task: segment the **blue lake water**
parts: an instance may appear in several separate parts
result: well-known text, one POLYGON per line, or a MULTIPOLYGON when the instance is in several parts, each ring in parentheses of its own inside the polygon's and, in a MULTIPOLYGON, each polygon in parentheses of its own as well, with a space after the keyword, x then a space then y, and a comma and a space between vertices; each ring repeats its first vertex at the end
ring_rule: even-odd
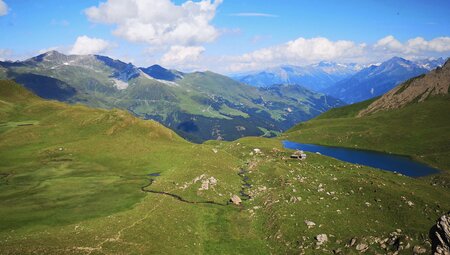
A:
POLYGON ((318 152, 321 154, 328 156, 344 161, 390 171, 413 177, 419 177, 439 173, 438 169, 429 166, 425 164, 414 161, 409 157, 371 151, 328 146, 324 146, 311 144, 305 144, 288 141, 283 141, 284 147, 288 149, 296 149, 311 152, 318 152))

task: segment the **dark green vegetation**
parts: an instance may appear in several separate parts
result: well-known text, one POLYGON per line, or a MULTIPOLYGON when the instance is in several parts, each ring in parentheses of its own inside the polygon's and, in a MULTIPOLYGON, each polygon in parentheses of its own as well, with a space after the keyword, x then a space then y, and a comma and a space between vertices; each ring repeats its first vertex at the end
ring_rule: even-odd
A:
POLYGON ((80 103, 94 107, 124 109, 144 119, 153 119, 170 128, 186 139, 197 142, 213 139, 233 140, 245 136, 272 136, 289 128, 298 122, 307 120, 333 107, 344 105, 341 101, 297 86, 277 86, 269 90, 256 88, 235 81, 227 77, 211 72, 184 73, 173 70, 168 70, 156 65, 146 68, 142 68, 103 56, 89 55, 84 56, 66 55, 52 51, 21 62, 0 62, 0 78, 15 80, 41 97, 72 103, 80 103))
POLYGON ((369 244, 367 254, 386 253, 395 249, 396 243, 403 247, 399 254, 411 254, 412 246, 419 244, 426 247, 427 234, 435 219, 450 207, 449 189, 431 185, 421 180, 345 163, 319 155, 309 154, 305 161, 287 159, 291 152, 281 148, 281 143, 277 139, 245 138, 233 142, 211 141, 201 145, 189 143, 158 123, 139 119, 122 110, 103 110, 42 100, 12 82, 0 81, 0 227, 0 254, 246 254, 322 254, 328 254, 339 249, 345 254, 357 254, 356 244, 369 244), (252 197, 241 205, 191 204, 166 195, 142 192, 141 188, 149 184, 149 178, 155 179, 153 184, 145 188, 170 193, 192 202, 210 201, 226 204, 233 194, 248 194, 252 197), (329 241, 317 246, 314 237, 319 234, 327 234, 329 241), (354 246, 344 247, 354 236, 357 240, 354 246), (382 240, 391 236, 395 242, 382 244, 382 240), (304 220, 315 222, 315 226, 308 228, 304 220), (261 153, 255 153, 254 148, 260 149, 261 153), (158 172, 161 176, 148 176, 158 172))

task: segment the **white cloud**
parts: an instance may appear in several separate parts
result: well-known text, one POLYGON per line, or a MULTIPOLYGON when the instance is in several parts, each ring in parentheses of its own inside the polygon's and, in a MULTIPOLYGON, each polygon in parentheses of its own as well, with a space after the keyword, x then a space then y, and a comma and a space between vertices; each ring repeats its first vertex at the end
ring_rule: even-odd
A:
POLYGON ((359 43, 347 40, 341 40, 333 41, 323 37, 309 38, 300 38, 278 45, 259 49, 242 55, 232 56, 201 57, 198 61, 219 72, 232 73, 263 69, 269 67, 287 64, 298 65, 306 65, 323 61, 333 61, 343 63, 350 63, 369 64, 384 61, 394 56, 403 57, 409 59, 413 59, 433 57, 448 57, 450 54, 450 37, 439 37, 429 40, 419 37, 413 38, 402 42, 391 35, 380 39, 373 44, 359 43))
POLYGON ((38 50, 37 54, 38 53, 39 54, 43 54, 50 51, 60 51, 60 52, 64 51, 63 48, 64 47, 58 46, 55 46, 51 47, 38 50))
POLYGON ((379 40, 374 44, 374 48, 384 50, 397 51, 401 51, 403 47, 403 45, 396 39, 391 35, 389 35, 379 40))
POLYGON ((7 14, 8 12, 8 7, 6 3, 2 0, 0 0, 0 16, 3 16, 7 14))
POLYGON ((183 68, 192 68, 199 59, 201 55, 205 50, 205 48, 200 46, 171 46, 169 50, 161 59, 161 64, 170 67, 178 67, 183 66, 183 68))
POLYGON ((0 49, 0 61, 5 61, 3 60, 11 59, 12 55, 13 55, 13 51, 9 49, 0 49))
POLYGON ((230 71, 240 71, 243 69, 254 69, 261 68, 265 66, 269 66, 283 64, 291 64, 302 65, 316 62, 324 60, 351 59, 361 58, 367 45, 363 44, 356 44, 355 42, 343 40, 334 41, 321 37, 307 39, 305 38, 299 38, 283 44, 254 51, 240 56, 234 57, 230 59, 234 63, 230 65, 230 71))
POLYGON ((112 24, 116 26, 113 34, 132 42, 142 42, 147 43, 153 46, 176 45, 191 46, 213 41, 216 39, 219 33, 215 27, 209 23, 214 18, 216 11, 222 0, 216 0, 212 2, 209 0, 203 0, 199 2, 188 1, 180 5, 176 5, 169 0, 109 0, 96 7, 90 7, 84 11, 90 21, 98 23, 112 24))
POLYGON ((418 37, 407 40, 405 43, 402 43, 396 39, 391 35, 389 35, 381 39, 374 44, 374 50, 382 50, 386 53, 400 54, 405 55, 422 55, 433 52, 437 53, 448 52, 450 51, 450 37, 438 37, 428 41, 421 37, 418 37))
POLYGON ((263 13, 248 12, 244 13, 234 13, 230 14, 230 16, 247 17, 265 17, 274 18, 278 17, 278 15, 263 13))
POLYGON ((76 40, 74 44, 69 52, 71 54, 80 54, 78 55, 95 54, 102 53, 111 48, 112 44, 105 40, 97 38, 91 38, 85 35, 81 36, 79 36, 76 40))

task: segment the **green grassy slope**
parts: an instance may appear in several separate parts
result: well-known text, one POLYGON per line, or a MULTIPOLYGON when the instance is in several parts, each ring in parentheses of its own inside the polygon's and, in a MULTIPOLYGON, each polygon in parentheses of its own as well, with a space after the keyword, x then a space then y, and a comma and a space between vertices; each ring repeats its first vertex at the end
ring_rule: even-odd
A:
MULTIPOLYGON (((110 111, 93 109, 78 105, 70 106, 37 98, 16 84, 2 81, 0 85, 1 114, 0 127, 0 197, 1 253, 25 253, 33 251, 60 253, 68 249, 80 253, 73 245, 87 246, 100 243, 103 237, 113 236, 121 229, 135 223, 141 227, 140 221, 146 222, 144 230, 134 233, 133 238, 140 238, 142 232, 152 244, 147 251, 163 251, 168 254, 188 244, 192 246, 185 250, 196 252, 204 247, 195 247, 193 243, 206 244, 209 239, 229 237, 229 240, 211 243, 210 248, 224 250, 228 247, 239 246, 243 248, 254 243, 252 249, 260 245, 260 238, 253 235, 245 216, 236 215, 237 208, 208 205, 193 205, 177 202, 173 198, 161 195, 146 194, 139 189, 148 183, 148 174, 158 172, 162 175, 151 187, 171 192, 193 201, 211 200, 225 204, 232 193, 237 193, 240 188, 240 179, 236 172, 239 161, 224 153, 215 153, 207 146, 190 144, 179 137, 173 132, 156 122, 140 120, 123 111, 117 110, 110 111), (185 188, 180 187, 203 174, 219 179, 216 190, 198 191, 200 183, 190 184, 185 188), (227 226, 226 222, 231 220, 244 221, 244 225, 227 226), (173 238, 173 246, 167 246, 165 238, 173 238), (23 238, 31 238, 29 242, 22 242, 23 238), (76 227, 81 222, 84 227, 76 227), (165 221, 173 225, 169 227, 165 221), (245 244, 238 244, 240 240, 245 244)), ((128 245, 119 247, 122 252, 127 251, 128 245)))
POLYGON ((381 240, 393 236, 396 229, 401 229, 400 239, 403 247, 399 254, 412 254, 411 248, 417 244, 422 245, 428 234, 429 226, 433 224, 437 215, 441 214, 450 208, 448 188, 433 186, 422 180, 402 176, 392 173, 346 163, 325 156, 308 153, 307 159, 303 161, 289 159, 290 153, 280 147, 280 142, 275 139, 244 138, 232 143, 208 142, 216 145, 218 151, 225 150, 246 160, 246 176, 251 187, 244 190, 254 198, 247 202, 245 207, 266 237, 272 254, 331 254, 340 250, 342 254, 360 254, 355 248, 360 243, 369 244, 368 254, 386 254, 394 251, 393 246, 380 244, 381 240), (329 240, 325 245, 317 246, 315 238, 318 234, 327 234, 329 240), (249 153, 253 147, 261 149, 262 154, 249 153), (351 247, 345 246, 353 238, 357 238, 356 244, 351 247), (305 220, 315 222, 315 226, 311 228, 306 227, 305 220), (408 201, 414 203, 408 206, 408 201))
POLYGON ((300 142, 356 148, 367 149, 411 156, 419 160, 444 170, 450 170, 450 95, 433 97, 422 103, 414 103, 400 109, 385 111, 362 117, 356 117, 357 113, 368 106, 370 102, 365 102, 332 110, 310 121, 298 125, 288 131, 282 138, 300 142))
POLYGON ((424 245, 428 231, 437 217, 450 207, 449 190, 416 179, 345 163, 319 155, 309 154, 307 160, 301 161, 285 159, 292 153, 281 148, 281 143, 277 139, 246 138, 233 142, 211 141, 201 145, 191 144, 156 122, 140 120, 121 110, 102 110, 41 100, 14 83, 0 81, 0 227, 0 254, 253 254, 328 254, 334 249, 340 249, 346 254, 356 254, 355 246, 344 247, 351 238, 357 237, 357 243, 369 243, 369 253, 385 253, 394 247, 388 244, 386 249, 381 248, 380 240, 388 237, 398 228, 402 230, 400 237, 405 248, 399 254, 411 254, 412 245, 424 245), (242 206, 226 205, 231 195, 242 192, 252 195, 252 199, 244 201, 242 206), (186 203, 167 195, 143 192, 141 188, 148 185, 150 177, 156 181, 145 189, 170 193, 193 203, 186 203), (213 176, 218 183, 207 190, 200 190, 201 182, 213 176), (318 234, 328 234, 329 242, 317 247, 314 237, 318 234), (305 219, 317 223, 313 229, 306 228, 305 219), (263 152, 255 155, 254 148, 258 148, 263 152), (152 173, 161 173, 158 177, 147 176, 152 173), (245 169, 244 177, 237 174, 245 169), (219 204, 197 203, 211 201, 219 204))

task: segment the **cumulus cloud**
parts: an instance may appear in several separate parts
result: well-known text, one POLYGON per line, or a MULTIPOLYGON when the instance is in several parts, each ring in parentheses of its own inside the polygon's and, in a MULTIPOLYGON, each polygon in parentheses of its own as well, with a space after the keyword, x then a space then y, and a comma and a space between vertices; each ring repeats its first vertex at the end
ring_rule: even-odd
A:
POLYGON ((384 61, 394 56, 403 57, 409 59, 413 59, 429 57, 447 57, 450 53, 450 37, 439 37, 429 40, 419 37, 413 38, 403 42, 399 41, 394 36, 390 35, 380 39, 373 44, 359 43, 347 40, 341 40, 333 41, 323 37, 309 38, 300 38, 278 45, 259 49, 245 54, 234 56, 224 56, 212 58, 204 58, 199 61, 209 60, 208 64, 216 70, 220 72, 232 73, 263 69, 268 67, 287 64, 298 65, 306 65, 323 61, 333 61, 343 63, 351 63, 370 64, 376 62, 384 61))
POLYGON ((95 54, 102 53, 111 48, 112 44, 105 40, 97 38, 91 38, 85 35, 81 36, 79 36, 76 40, 74 44, 69 52, 71 54, 80 54, 78 55, 95 54))
POLYGON ((374 48, 384 50, 397 51, 401 51, 403 47, 402 43, 396 39, 391 35, 389 35, 379 40, 374 44, 374 48))
POLYGON ((66 51, 62 48, 64 47, 58 46, 55 46, 51 47, 38 50, 37 54, 38 53, 39 54, 43 54, 50 51, 58 51, 62 52, 66 51))
POLYGON ((7 14, 8 12, 8 7, 6 3, 2 0, 0 0, 0 16, 3 16, 7 14))
POLYGON ((230 71, 238 71, 242 69, 251 69, 260 68, 265 65, 290 64, 306 64, 324 60, 351 59, 355 59, 362 56, 367 45, 344 40, 332 41, 326 38, 320 37, 307 39, 301 37, 299 38, 280 45, 261 49, 239 56, 230 58, 233 63, 230 71))
POLYGON ((386 51, 388 53, 393 53, 409 55, 410 54, 425 54, 431 52, 446 52, 450 51, 450 37, 438 37, 428 41, 421 37, 418 37, 407 40, 405 43, 402 43, 396 39, 391 34, 377 41, 374 45, 374 49, 386 51))
POLYGON ((209 23, 214 18, 216 11, 222 0, 216 0, 212 2, 209 0, 203 0, 199 2, 188 1, 180 5, 176 5, 169 0, 109 0, 96 6, 86 9, 85 13, 89 20, 96 23, 112 24, 116 26, 113 34, 132 42, 142 42, 147 43, 153 46, 174 45, 192 46, 208 42, 215 40, 219 33, 215 27, 209 23))
POLYGON ((205 50, 205 48, 200 46, 171 46, 168 52, 164 54, 161 60, 161 64, 171 67, 176 67, 182 65, 186 68, 193 67, 201 55, 205 50))
POLYGON ((0 61, 3 61, 11 58, 13 54, 13 51, 9 49, 0 49, 0 61))

